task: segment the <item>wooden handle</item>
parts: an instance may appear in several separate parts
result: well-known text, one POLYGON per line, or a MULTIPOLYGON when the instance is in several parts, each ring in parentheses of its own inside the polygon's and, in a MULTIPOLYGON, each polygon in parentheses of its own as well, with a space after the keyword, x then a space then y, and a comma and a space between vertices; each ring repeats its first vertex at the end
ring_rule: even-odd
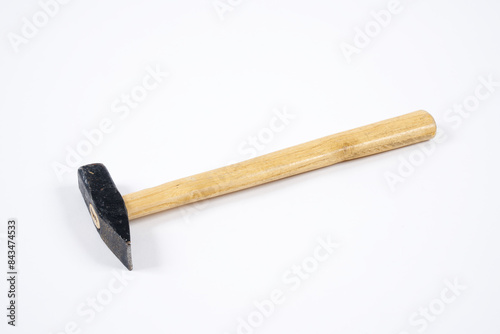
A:
POLYGON ((428 140, 435 136, 436 125, 432 116, 424 111, 418 111, 340 133, 329 136, 228 166, 163 184, 158 186, 123 196, 130 220, 165 210, 244 189, 335 164, 341 162, 379 153, 428 140))

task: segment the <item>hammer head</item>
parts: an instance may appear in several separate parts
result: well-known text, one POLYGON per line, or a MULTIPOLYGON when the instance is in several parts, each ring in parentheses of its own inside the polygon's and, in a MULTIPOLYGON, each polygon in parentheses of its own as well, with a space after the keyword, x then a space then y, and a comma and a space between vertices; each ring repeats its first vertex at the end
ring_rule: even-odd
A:
POLYGON ((131 246, 129 222, 127 210, 123 199, 116 187, 109 173, 103 164, 90 164, 78 168, 78 176, 79 188, 82 194, 95 226, 102 239, 109 248, 128 269, 132 270, 131 246))

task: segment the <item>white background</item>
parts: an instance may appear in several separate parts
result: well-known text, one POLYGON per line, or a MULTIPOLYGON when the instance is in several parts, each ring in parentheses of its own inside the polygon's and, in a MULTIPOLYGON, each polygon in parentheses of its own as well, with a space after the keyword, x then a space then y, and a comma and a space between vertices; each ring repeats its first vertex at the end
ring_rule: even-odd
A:
MULTIPOLYGON (((211 1, 74 1, 63 5, 35 34, 16 47, 9 40, 42 10, 37 0, 3 2, 0 14, 1 161, 0 170, 1 267, 5 269, 6 255, 5 237, 7 219, 14 216, 19 222, 18 328, 8 327, 5 306, 1 312, 1 333, 379 333, 498 333, 500 261, 498 128, 500 100, 500 22, 498 1, 425 1, 401 0, 398 13, 364 45, 348 61, 341 49, 342 42, 354 45, 357 31, 374 26, 372 13, 388 8, 389 1, 294 1, 232 0, 231 11, 219 14, 211 1), (95 130, 104 119, 112 121, 112 129, 87 150, 77 165, 102 161, 108 168, 122 195, 247 158, 248 137, 265 134, 277 110, 286 110, 295 117, 271 136, 257 153, 261 154, 420 109, 428 110, 436 119, 442 139, 342 164, 187 207, 150 216, 131 223, 132 249, 135 269, 125 277, 125 286, 114 278, 124 268, 99 239, 77 187, 76 166, 67 166, 68 153, 86 141, 84 132, 95 130), (125 117, 111 108, 116 101, 142 83, 149 66, 170 74, 125 117), (296 287, 283 280, 292 266, 310 261, 319 239, 330 238, 340 246, 296 287), (283 302, 262 320, 254 304, 269 298, 275 288, 283 292, 283 302), (471 111, 459 115, 449 108, 466 103, 471 111), (250 317, 260 320, 258 328, 240 325, 250 317), (498 84, 490 90, 480 84, 489 77, 498 84), (455 296, 446 285, 461 285, 455 296), (62 176, 53 166, 67 165, 62 176), (97 311, 88 306, 94 297, 97 311), (483 100, 473 97, 479 90, 483 100), (394 184, 387 177, 399 177, 394 184)), ((1 305, 7 304, 5 279, 0 280, 1 305)))

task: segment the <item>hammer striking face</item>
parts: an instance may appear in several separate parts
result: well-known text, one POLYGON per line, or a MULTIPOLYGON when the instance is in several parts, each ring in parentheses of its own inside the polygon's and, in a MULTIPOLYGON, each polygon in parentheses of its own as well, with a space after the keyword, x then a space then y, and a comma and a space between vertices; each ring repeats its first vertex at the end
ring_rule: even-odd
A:
POLYGON ((436 134, 436 125, 431 115, 423 110, 411 113, 319 139, 235 164, 163 184, 159 186, 135 192, 121 197, 106 168, 101 164, 92 164, 80 167, 78 171, 79 186, 94 223, 103 241, 128 269, 132 270, 131 250, 129 221, 134 219, 165 210, 245 189, 346 161, 363 157, 410 145, 431 139, 436 134))

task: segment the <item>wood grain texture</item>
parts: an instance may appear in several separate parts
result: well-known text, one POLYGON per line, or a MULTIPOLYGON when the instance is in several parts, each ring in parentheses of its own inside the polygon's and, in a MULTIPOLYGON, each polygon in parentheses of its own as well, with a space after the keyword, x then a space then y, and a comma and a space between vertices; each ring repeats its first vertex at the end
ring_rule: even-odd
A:
POLYGON ((302 173, 332 165, 337 163, 383 152, 428 140, 434 137, 436 130, 436 125, 432 116, 424 111, 416 111, 411 113, 329 136, 231 165, 166 183, 159 186, 128 194, 123 197, 127 208, 130 220, 172 208, 256 186, 302 173))

